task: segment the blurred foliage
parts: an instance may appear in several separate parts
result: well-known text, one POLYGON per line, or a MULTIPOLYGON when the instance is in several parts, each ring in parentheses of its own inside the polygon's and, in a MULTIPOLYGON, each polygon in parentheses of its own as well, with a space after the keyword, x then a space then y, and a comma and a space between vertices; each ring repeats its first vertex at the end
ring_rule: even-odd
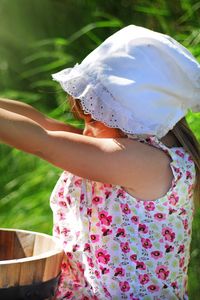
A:
MULTIPOLYGON (((85 56, 111 34, 124 26, 131 24, 142 26, 171 35, 191 51, 200 62, 200 1, 190 0, 157 0, 153 1, 145 0, 109 0, 105 1, 85 0, 36 0, 32 1, 24 0, 0 0, 0 17, 1 21, 0 32, 1 43, 0 48, 0 96, 19 100, 29 103, 50 116, 77 126, 82 126, 72 116, 66 101, 66 96, 59 86, 51 78, 51 74, 80 62, 85 56)), ((0 219, 1 227, 12 227, 51 233, 52 223, 52 215, 49 205, 50 192, 53 188, 62 170, 54 167, 40 159, 0 144, 0 219)), ((189 294, 192 300, 198 300, 200 292, 198 279, 200 275, 200 212, 197 210, 193 226, 193 236, 191 248, 191 260, 189 270, 189 294)), ((188 113, 187 120, 196 137, 200 140, 200 114, 188 113)))

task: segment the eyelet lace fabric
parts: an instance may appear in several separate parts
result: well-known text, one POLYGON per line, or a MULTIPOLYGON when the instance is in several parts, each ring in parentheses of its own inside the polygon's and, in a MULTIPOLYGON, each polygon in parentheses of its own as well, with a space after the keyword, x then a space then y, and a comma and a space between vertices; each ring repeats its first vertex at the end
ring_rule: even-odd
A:
POLYGON ((80 100, 83 108, 86 113, 91 114, 94 119, 103 123, 109 127, 122 129, 121 130, 125 133, 138 137, 146 137, 152 135, 157 132, 156 136, 160 138, 164 136, 173 128, 174 124, 186 114, 186 109, 182 108, 174 110, 174 113, 167 118, 165 116, 165 123, 156 123, 156 117, 155 119, 155 123, 148 125, 148 120, 144 120, 138 117, 134 112, 123 106, 117 100, 101 82, 99 78, 95 78, 93 74, 88 75, 85 71, 82 74, 80 65, 76 64, 77 65, 73 68, 63 70, 56 74, 52 74, 54 79, 59 81, 62 87, 67 93, 75 98, 80 100))

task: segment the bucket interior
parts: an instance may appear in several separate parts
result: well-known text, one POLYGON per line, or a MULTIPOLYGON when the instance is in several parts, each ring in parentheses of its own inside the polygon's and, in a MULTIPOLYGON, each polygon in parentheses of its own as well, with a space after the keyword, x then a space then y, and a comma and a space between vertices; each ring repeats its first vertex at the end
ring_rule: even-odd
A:
POLYGON ((24 258, 39 255, 52 250, 56 250, 56 246, 54 241, 50 238, 48 236, 42 235, 36 233, 19 231, 15 230, 16 231, 4 230, 0 230, 0 261, 4 260, 8 260, 24 258))

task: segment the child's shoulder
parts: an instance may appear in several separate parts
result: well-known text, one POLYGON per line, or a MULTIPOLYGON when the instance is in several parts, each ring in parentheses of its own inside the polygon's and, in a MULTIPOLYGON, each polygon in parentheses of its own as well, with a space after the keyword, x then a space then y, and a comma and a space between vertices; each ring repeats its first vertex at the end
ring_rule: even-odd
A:
MULTIPOLYGON (((145 201, 149 200, 151 201, 159 199, 165 196, 171 190, 173 183, 181 176, 178 176, 184 172, 186 173, 190 163, 190 161, 192 166, 191 158, 187 152, 180 145, 176 140, 172 138, 159 140, 153 136, 148 139, 134 141, 141 144, 142 141, 142 146, 139 146, 139 151, 141 151, 141 161, 137 161, 140 166, 138 174, 137 185, 134 181, 132 187, 124 187, 127 192, 132 196, 140 199, 145 201), (181 173, 178 175, 179 171, 181 173)), ((129 146, 131 150, 131 143, 131 141, 129 146)), ((132 147, 134 147, 133 143, 132 147)))

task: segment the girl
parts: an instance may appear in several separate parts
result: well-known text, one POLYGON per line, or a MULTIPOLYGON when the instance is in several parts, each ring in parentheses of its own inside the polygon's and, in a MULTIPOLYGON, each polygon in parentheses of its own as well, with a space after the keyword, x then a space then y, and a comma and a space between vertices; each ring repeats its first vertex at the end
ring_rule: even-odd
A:
POLYGON ((81 64, 52 75, 69 95, 73 111, 86 122, 83 131, 47 118, 28 105, 9 100, 0 100, 0 139, 7 144, 37 156, 64 170, 54 189, 50 199, 54 217, 54 226, 53 233, 61 242, 65 253, 59 284, 56 295, 57 299, 96 299, 100 300, 111 299, 115 300, 126 299, 187 299, 187 275, 194 205, 194 199, 199 198, 199 183, 200 155, 198 142, 186 123, 185 116, 189 108, 195 112, 200 111, 200 66, 191 53, 169 36, 136 26, 130 25, 117 32, 106 40, 83 60, 81 64))

